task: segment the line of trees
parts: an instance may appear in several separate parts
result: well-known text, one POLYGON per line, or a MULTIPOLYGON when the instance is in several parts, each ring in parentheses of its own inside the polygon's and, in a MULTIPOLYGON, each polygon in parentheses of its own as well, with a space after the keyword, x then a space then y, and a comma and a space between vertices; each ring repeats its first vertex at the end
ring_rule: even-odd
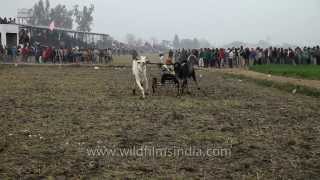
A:
POLYGON ((200 39, 200 40, 196 38, 190 39, 185 38, 180 40, 179 36, 176 34, 174 37, 172 44, 175 49, 183 48, 188 49, 193 49, 206 48, 211 47, 210 43, 206 40, 204 39, 200 39))
POLYGON ((207 48, 211 47, 211 45, 207 40, 203 39, 198 40, 197 38, 189 39, 185 38, 180 40, 179 36, 177 35, 175 35, 173 41, 163 40, 159 42, 156 38, 152 38, 148 41, 144 41, 143 39, 135 37, 135 35, 130 33, 128 34, 127 34, 125 38, 128 45, 133 46, 143 46, 147 43, 154 47, 157 46, 157 47, 161 47, 161 49, 172 49, 170 48, 178 49, 183 48, 188 49, 192 49, 207 48))
POLYGON ((73 24, 76 23, 77 25, 76 29, 79 31, 83 31, 90 32, 93 21, 94 4, 92 4, 89 6, 85 6, 81 9, 78 4, 71 9, 68 9, 65 5, 59 4, 51 9, 49 0, 39 0, 33 7, 30 11, 32 16, 28 23, 34 25, 38 25, 47 26, 53 21, 55 22, 55 26, 57 27, 69 29, 73 29, 73 24))
MULTIPOLYGON (((153 45, 159 45, 165 47, 171 47, 175 49, 183 48, 188 49, 192 49, 207 48, 211 47, 211 45, 207 40, 203 39, 198 40, 197 38, 189 39, 180 39, 178 35, 175 35, 173 41, 163 40, 159 42, 156 38, 152 38, 148 41, 153 45)), ((143 45, 145 41, 140 38, 135 37, 135 35, 130 33, 128 34, 127 34, 125 38, 127 43, 132 46, 139 46, 143 45)))

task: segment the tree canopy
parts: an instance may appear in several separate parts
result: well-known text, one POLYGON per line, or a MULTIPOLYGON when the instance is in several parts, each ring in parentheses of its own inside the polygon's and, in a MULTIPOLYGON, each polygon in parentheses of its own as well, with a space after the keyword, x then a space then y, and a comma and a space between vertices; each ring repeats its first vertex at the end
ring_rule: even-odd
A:
POLYGON ((78 4, 74 9, 75 21, 78 25, 77 30, 82 31, 90 32, 91 30, 91 26, 93 22, 93 17, 92 15, 94 11, 94 5, 92 4, 91 3, 90 7, 84 6, 82 10, 80 10, 78 4))
POLYGON ((72 15, 73 17, 73 11, 67 9, 65 5, 60 5, 60 4, 53 8, 52 7, 50 14, 49 13, 50 21, 55 21, 55 26, 64 28, 71 29, 73 28, 73 20, 72 15))
POLYGON ((33 6, 34 7, 30 10, 32 15, 31 18, 28 23, 34 25, 38 25, 47 26, 53 21, 55 22, 55 26, 58 27, 62 28, 71 29, 73 28, 73 24, 76 23, 77 25, 77 30, 82 31, 90 32, 93 21, 94 4, 89 6, 90 7, 84 6, 81 11, 79 5, 77 5, 72 9, 68 9, 65 5, 61 4, 59 4, 51 9, 50 5, 50 1, 48 0, 40 0, 33 6))
POLYGON ((36 3, 31 10, 30 9, 32 15, 30 20, 29 21, 30 24, 35 25, 48 25, 50 22, 49 11, 50 13, 50 4, 49 0, 46 0, 45 2, 42 0, 38 0, 40 1, 36 3))

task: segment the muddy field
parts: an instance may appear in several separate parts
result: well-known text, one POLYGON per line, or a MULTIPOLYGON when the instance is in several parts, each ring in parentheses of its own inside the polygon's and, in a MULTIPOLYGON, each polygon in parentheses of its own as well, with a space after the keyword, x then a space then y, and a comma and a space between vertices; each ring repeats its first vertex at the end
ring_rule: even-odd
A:
MULTIPOLYGON (((0 66, 0 179, 146 179, 320 179, 320 103, 319 99, 296 94, 291 94, 276 89, 263 87, 248 81, 230 77, 218 72, 197 71, 203 76, 199 83, 208 96, 192 88, 192 94, 177 98, 173 89, 162 88, 160 93, 148 96, 145 101, 131 94, 130 68, 103 67, 97 71, 92 67, 26 66, 27 67, 0 66), (227 156, 142 156, 133 156, 89 155, 89 150, 102 148, 107 149, 128 149, 137 147, 175 148, 187 149, 191 147, 204 150, 213 149, 230 149, 231 154, 227 156)), ((158 76, 158 68, 151 68, 150 76, 158 76)))

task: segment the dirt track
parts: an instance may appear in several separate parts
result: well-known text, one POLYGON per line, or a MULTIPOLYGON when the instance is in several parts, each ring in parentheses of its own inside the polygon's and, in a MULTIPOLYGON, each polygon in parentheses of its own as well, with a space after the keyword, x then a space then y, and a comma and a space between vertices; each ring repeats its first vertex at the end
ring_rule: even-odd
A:
MULTIPOLYGON (((136 96, 132 96, 130 88, 130 68, 104 68, 97 70, 87 67, 0 67, 0 179, 11 179, 64 178, 68 179, 95 178, 107 179, 124 178, 204 179, 317 179, 320 175, 320 110, 320 100, 302 95, 293 95, 276 89, 262 87, 248 81, 227 77, 220 73, 199 71, 203 77, 200 81, 201 87, 208 93, 207 97, 193 89, 193 94, 177 98, 174 91, 162 89, 161 93, 143 100, 136 96), (232 153, 230 157, 131 157, 89 156, 86 150, 98 146, 105 146, 109 148, 128 148, 144 146, 167 147, 230 148, 232 153)), ((152 69, 151 76, 158 76, 158 69, 152 69)))

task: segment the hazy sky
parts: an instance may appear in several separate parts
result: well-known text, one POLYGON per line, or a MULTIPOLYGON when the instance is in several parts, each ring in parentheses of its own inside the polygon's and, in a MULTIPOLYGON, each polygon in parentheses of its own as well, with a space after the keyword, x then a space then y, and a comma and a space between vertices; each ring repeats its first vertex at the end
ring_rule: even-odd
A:
MULTIPOLYGON (((150 38, 155 37, 159 40, 165 39, 169 40, 173 39, 174 34, 178 34, 182 38, 189 38, 193 37, 204 38, 208 40, 215 45, 222 45, 234 41, 256 42, 259 40, 269 40, 273 43, 281 44, 285 42, 300 45, 309 45, 320 44, 320 0, 51 0, 52 5, 59 3, 65 3, 69 8, 76 4, 83 5, 92 3, 95 5, 94 24, 93 31, 110 34, 117 39, 124 40, 126 33, 132 33, 139 37, 149 40, 150 38)), ((0 12, 0 16, 15 16, 17 8, 30 8, 38 0, 1 0, 0 12)))

